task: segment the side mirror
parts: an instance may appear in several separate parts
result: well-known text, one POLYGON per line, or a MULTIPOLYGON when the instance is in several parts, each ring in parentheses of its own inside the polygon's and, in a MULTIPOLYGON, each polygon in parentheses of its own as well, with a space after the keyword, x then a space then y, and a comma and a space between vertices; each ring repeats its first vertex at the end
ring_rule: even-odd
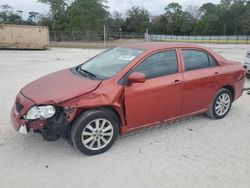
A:
POLYGON ((133 73, 129 75, 128 79, 128 83, 132 84, 133 83, 144 83, 146 79, 145 76, 145 74, 143 73, 137 72, 133 72, 133 73))

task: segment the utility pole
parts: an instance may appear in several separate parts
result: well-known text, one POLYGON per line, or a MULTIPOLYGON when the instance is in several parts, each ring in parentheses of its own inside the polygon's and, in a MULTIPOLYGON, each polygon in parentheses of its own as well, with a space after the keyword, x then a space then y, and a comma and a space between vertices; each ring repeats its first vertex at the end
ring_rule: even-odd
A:
POLYGON ((103 37, 104 41, 103 46, 104 44, 104 48, 106 48, 106 27, 104 23, 104 27, 102 28, 104 28, 104 32, 103 37))
POLYGON ((119 37, 121 40, 122 36, 122 30, 123 29, 119 28, 119 37))
POLYGON ((149 32, 148 28, 146 28, 145 39, 146 37, 146 42, 149 42, 149 32))

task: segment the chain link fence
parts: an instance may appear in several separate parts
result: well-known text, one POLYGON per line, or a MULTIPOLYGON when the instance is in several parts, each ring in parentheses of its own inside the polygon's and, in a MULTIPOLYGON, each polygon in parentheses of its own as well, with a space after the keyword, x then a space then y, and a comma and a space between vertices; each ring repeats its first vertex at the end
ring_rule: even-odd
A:
POLYGON ((181 42, 204 43, 220 43, 243 44, 250 44, 250 35, 230 35, 226 36, 222 35, 212 36, 200 36, 202 35, 196 36, 174 35, 151 34, 141 33, 125 32, 119 31, 121 32, 108 32, 110 31, 105 32, 105 36, 104 37, 104 32, 94 32, 90 31, 86 32, 76 31, 61 31, 55 30, 57 31, 50 31, 50 41, 55 42, 100 42, 105 40, 108 41, 112 41, 120 39, 141 39, 147 41, 158 41, 181 42))
POLYGON ((222 35, 214 36, 189 36, 171 35, 159 35, 152 34, 148 35, 145 35, 145 39, 148 41, 164 41, 183 42, 189 42, 196 43, 194 42, 201 43, 225 43, 246 44, 250 44, 250 36, 248 35, 234 35, 226 36, 222 35))
MULTIPOLYGON (((104 32, 95 32, 87 31, 89 32, 73 31, 50 31, 50 41, 58 41, 56 42, 63 41, 61 42, 68 41, 83 41, 90 42, 103 41, 104 39, 104 32)), ((120 39, 144 39, 144 33, 137 33, 119 32, 106 32, 105 35, 105 39, 108 41, 120 39)))

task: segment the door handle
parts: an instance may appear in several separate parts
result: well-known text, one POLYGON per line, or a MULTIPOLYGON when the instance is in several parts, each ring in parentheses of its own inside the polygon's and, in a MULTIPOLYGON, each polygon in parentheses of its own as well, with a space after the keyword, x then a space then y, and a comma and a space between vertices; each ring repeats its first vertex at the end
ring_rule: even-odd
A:
POLYGON ((171 84, 174 85, 179 85, 183 83, 181 80, 176 80, 171 84))
POLYGON ((219 76, 220 75, 219 72, 215 72, 214 75, 215 76, 219 76))

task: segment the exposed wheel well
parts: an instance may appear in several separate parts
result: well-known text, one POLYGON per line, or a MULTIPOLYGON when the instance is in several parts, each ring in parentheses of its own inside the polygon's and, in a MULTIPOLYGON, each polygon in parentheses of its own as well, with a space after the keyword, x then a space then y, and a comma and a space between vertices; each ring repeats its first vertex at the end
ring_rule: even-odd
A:
POLYGON ((233 101, 235 98, 235 91, 233 87, 229 85, 222 87, 230 91, 232 95, 233 101))
POLYGON ((111 106, 105 106, 101 107, 98 107, 93 109, 107 110, 113 113, 116 117, 119 122, 119 127, 121 127, 121 117, 119 113, 116 109, 111 106))
POLYGON ((73 123, 80 115, 86 111, 91 110, 101 110, 110 112, 115 115, 115 116, 119 122, 119 126, 121 129, 121 126, 122 122, 121 117, 119 113, 116 109, 111 106, 99 106, 101 107, 97 107, 88 109, 79 109, 79 112, 77 116, 72 122, 71 124, 73 124, 73 123))

